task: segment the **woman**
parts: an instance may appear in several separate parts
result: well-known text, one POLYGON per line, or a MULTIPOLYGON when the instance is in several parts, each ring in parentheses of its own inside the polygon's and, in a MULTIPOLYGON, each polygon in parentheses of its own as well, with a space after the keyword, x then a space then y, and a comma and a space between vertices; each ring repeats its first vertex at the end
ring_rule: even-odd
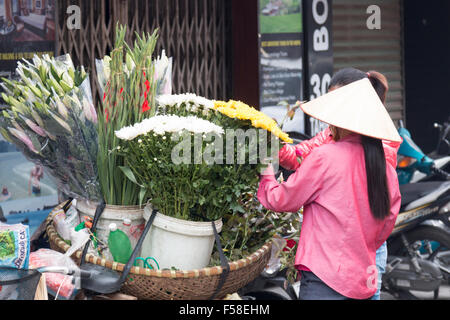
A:
POLYGON ((369 299, 377 292, 375 252, 385 241, 392 231, 400 206, 400 194, 395 169, 386 163, 382 139, 399 143, 401 140, 379 97, 367 77, 354 81, 337 89, 302 106, 303 111, 311 116, 330 124, 330 128, 334 141, 313 149, 293 175, 284 184, 277 184, 271 166, 262 175, 257 199, 267 208, 279 212, 295 212, 304 206, 304 219, 295 264, 301 273, 300 299, 369 299))
MULTIPOLYGON (((312 139, 301 143, 295 146, 287 144, 280 150, 279 157, 279 161, 280 165, 289 170, 295 170, 300 166, 300 162, 307 157, 314 148, 327 143, 331 143, 335 142, 330 126, 318 134, 312 139)), ((376 71, 363 72, 354 68, 345 68, 335 74, 330 83, 330 92, 338 88, 353 82, 367 77, 371 82, 384 105, 385 104, 388 87, 388 83, 386 77, 380 73, 376 71)), ((380 300, 380 292, 382 280, 382 275, 385 271, 387 256, 387 245, 385 243, 377 250, 376 257, 376 263, 378 271, 378 289, 372 300, 380 300)), ((387 164, 396 168, 397 162, 397 153, 401 143, 388 141, 383 141, 383 146, 387 164)))

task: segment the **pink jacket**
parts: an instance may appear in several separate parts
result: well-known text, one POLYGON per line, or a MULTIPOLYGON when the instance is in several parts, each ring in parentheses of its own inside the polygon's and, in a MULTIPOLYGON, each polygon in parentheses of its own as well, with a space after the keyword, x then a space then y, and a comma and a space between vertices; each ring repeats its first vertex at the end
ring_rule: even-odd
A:
MULTIPOLYGON (((330 129, 328 127, 310 140, 305 141, 295 146, 290 145, 286 145, 280 150, 279 155, 279 161, 281 166, 289 170, 296 170, 300 165, 298 161, 297 162, 297 157, 304 159, 309 155, 314 148, 328 143, 333 143, 335 142, 332 137, 330 129)), ((397 153, 401 143, 387 141, 383 141, 384 150, 387 162, 396 168, 397 164, 397 153)))
POLYGON ((375 257, 376 251, 388 237, 392 231, 400 208, 401 199, 396 171, 394 167, 388 165, 386 171, 391 201, 391 209, 388 217, 382 221, 377 220, 372 216, 368 201, 364 154, 359 135, 353 133, 338 142, 325 144, 312 150, 295 173, 291 175, 287 181, 281 184, 276 181, 272 167, 262 174, 257 196, 260 202, 267 208, 276 212, 296 212, 303 206, 303 221, 300 239, 295 261, 296 267, 303 266, 309 269, 334 290, 347 297, 357 299, 366 299, 374 295, 376 291, 377 273, 375 257))

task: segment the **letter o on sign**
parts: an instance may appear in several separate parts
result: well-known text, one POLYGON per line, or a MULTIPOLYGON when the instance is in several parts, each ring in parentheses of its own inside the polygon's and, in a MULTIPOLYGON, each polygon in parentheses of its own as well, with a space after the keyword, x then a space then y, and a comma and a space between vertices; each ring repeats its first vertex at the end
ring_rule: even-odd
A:
POLYGON ((327 21, 328 15, 328 4, 327 0, 313 0, 312 8, 313 10, 313 17, 317 24, 319 24, 319 25, 323 24, 327 21), (324 8, 323 12, 320 16, 317 9, 319 3, 322 3, 324 8))

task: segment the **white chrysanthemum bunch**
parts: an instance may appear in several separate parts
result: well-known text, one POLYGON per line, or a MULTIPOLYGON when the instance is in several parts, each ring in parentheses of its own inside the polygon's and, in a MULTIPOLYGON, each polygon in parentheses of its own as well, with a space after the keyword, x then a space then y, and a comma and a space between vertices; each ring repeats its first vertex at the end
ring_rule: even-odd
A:
POLYGON ((180 219, 197 219, 216 220, 229 210, 226 196, 227 182, 235 170, 229 166, 223 165, 221 161, 215 162, 216 158, 220 160, 224 150, 222 144, 215 145, 216 139, 222 139, 224 134, 224 128, 207 120, 191 115, 185 117, 176 115, 156 115, 132 126, 124 127, 114 133, 121 140, 120 145, 111 151, 124 156, 126 166, 119 167, 128 178, 140 187, 139 200, 141 204, 150 199, 153 207, 158 209, 161 213, 180 219))
POLYGON ((220 135, 224 133, 223 128, 209 121, 192 116, 186 117, 181 117, 174 115, 159 115, 161 116, 156 116, 143 120, 143 121, 132 126, 126 127, 116 131, 116 136, 120 139, 129 141, 148 133, 153 133, 157 135, 162 135, 181 132, 185 130, 197 134, 203 134, 214 133, 220 135))

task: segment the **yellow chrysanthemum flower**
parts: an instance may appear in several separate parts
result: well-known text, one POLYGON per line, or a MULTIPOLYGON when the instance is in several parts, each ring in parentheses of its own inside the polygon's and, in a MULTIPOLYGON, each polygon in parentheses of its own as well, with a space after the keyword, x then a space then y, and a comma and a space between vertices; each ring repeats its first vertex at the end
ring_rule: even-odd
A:
POLYGON ((215 109, 221 113, 231 118, 243 120, 250 120, 252 124, 255 128, 261 128, 266 130, 270 132, 280 139, 284 141, 289 143, 293 143, 293 141, 288 134, 284 133, 278 125, 276 121, 265 114, 246 104, 239 101, 230 100, 229 102, 219 101, 215 101, 215 109))

